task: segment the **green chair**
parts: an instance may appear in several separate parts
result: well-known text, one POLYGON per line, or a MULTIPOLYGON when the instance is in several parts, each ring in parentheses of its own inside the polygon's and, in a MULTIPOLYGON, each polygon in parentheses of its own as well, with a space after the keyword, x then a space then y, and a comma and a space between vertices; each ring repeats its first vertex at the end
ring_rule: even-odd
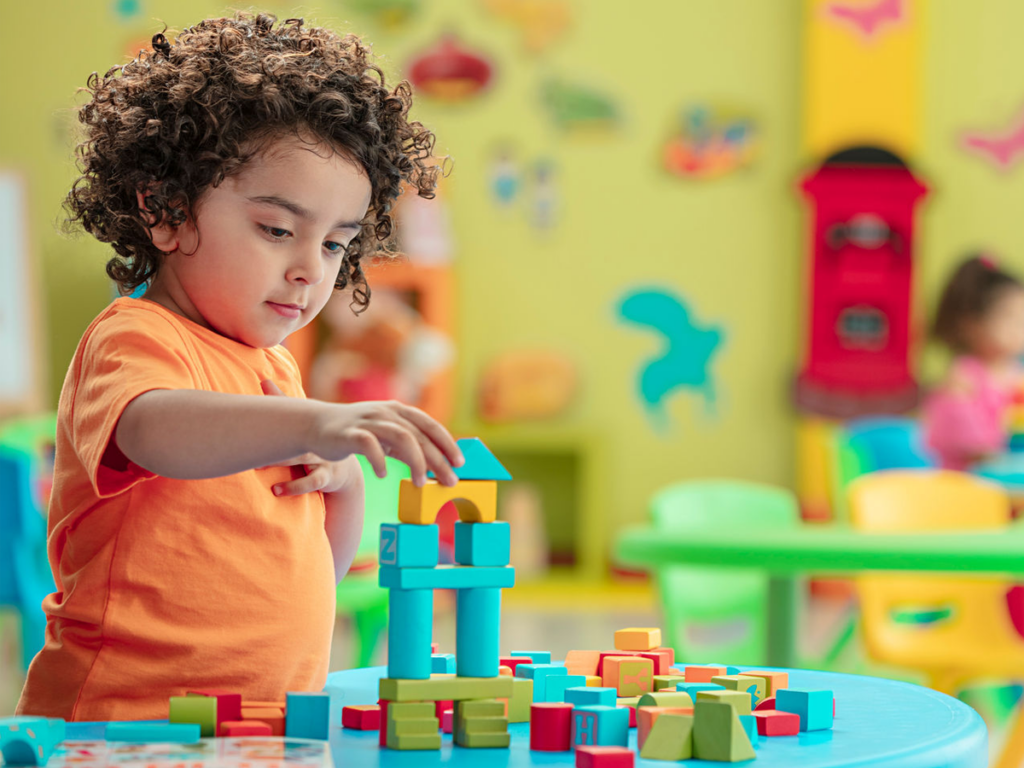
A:
POLYGON ((383 479, 377 477, 364 457, 357 456, 363 470, 366 502, 363 532, 352 569, 337 587, 337 616, 350 616, 354 627, 352 663, 354 667, 365 667, 371 664, 380 636, 386 628, 388 617, 388 591, 378 586, 377 556, 380 523, 397 522, 399 487, 401 480, 412 476, 408 466, 395 459, 387 458, 387 476, 383 479))
MULTIPOLYGON (((665 642, 676 650, 677 659, 684 663, 721 662, 746 665, 764 665, 767 640, 767 617, 768 579, 759 572, 685 566, 658 567, 655 575, 664 616, 665 642)), ((659 490, 650 501, 649 511, 655 528, 668 531, 703 530, 710 528, 765 528, 794 527, 799 524, 799 504, 791 491, 766 485, 735 480, 702 480, 681 482, 659 490)))

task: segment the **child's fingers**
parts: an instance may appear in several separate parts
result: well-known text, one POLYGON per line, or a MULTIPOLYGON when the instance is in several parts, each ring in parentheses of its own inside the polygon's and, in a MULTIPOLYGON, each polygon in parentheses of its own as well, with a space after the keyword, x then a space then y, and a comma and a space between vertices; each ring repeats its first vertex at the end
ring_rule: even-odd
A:
POLYGON ((451 466, 463 466, 464 458, 455 440, 447 430, 438 422, 421 410, 407 405, 400 405, 399 414, 429 438, 432 443, 437 446, 444 455, 451 466))
POLYGON ((348 433, 347 437, 352 445, 352 452, 363 455, 370 464, 378 478, 383 478, 387 476, 386 454, 376 435, 365 429, 355 429, 348 433))
POLYGON ((279 396, 285 396, 276 383, 271 380, 261 380, 261 388, 264 394, 279 396))
POLYGON ((452 469, 449 461, 437 446, 422 432, 414 424, 401 420, 400 422, 417 440, 423 453, 427 466, 435 475, 442 484, 450 487, 458 483, 459 479, 452 469))
POLYGON ((410 468, 414 484, 421 487, 426 484, 427 463, 422 448, 417 440, 407 428, 397 423, 388 421, 376 421, 369 428, 388 450, 389 455, 407 464, 410 468))
POLYGON ((291 481, 274 485, 272 490, 276 496, 294 496, 317 491, 326 488, 330 480, 330 472, 326 466, 320 465, 301 478, 291 481))

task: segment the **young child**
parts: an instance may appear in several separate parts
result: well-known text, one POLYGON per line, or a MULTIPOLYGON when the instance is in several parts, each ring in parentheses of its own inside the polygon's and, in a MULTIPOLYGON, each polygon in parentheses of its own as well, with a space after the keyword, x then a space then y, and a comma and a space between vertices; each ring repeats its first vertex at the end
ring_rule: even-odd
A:
POLYGON ((432 134, 408 118, 411 91, 404 83, 389 91, 360 39, 267 16, 241 13, 230 19, 210 19, 184 31, 172 44, 158 33, 151 52, 89 80, 91 99, 79 112, 88 134, 79 151, 82 173, 66 200, 72 218, 118 253, 106 267, 124 295, 146 282, 144 299, 118 298, 86 329, 67 374, 60 400, 48 547, 57 590, 42 603, 48 617, 45 646, 30 666, 17 713, 81 720, 130 720, 168 717, 168 698, 195 689, 228 689, 248 700, 283 701, 288 691, 321 691, 326 678, 335 610, 335 586, 352 562, 362 528, 362 478, 354 454, 363 454, 382 477, 387 454, 409 463, 415 484, 423 485, 430 469, 448 486, 463 458, 447 430, 420 411, 391 401, 342 405, 305 400, 296 363, 280 342, 316 317, 335 289, 353 288, 353 303, 365 308, 370 296, 360 264, 391 232, 390 206, 406 181, 429 198, 436 182, 432 134))
POLYGON ((956 356, 945 381, 927 400, 923 412, 924 440, 947 469, 965 469, 980 460, 1006 450, 1008 441, 1008 412, 1015 393, 1022 383, 1019 359, 1024 352, 1024 288, 1017 278, 1002 270, 989 257, 977 256, 966 260, 957 269, 941 295, 933 332, 956 356))

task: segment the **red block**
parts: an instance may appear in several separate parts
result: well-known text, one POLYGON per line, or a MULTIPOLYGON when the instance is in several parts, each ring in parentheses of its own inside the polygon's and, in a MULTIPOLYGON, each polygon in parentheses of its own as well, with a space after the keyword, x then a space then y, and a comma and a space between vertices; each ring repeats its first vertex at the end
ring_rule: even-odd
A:
POLYGON ((770 710, 775 710, 776 697, 770 697, 764 699, 755 706, 755 711, 770 710))
POLYGON ((445 711, 454 709, 454 701, 435 701, 435 715, 440 721, 445 711))
POLYGON ((238 722, 242 721, 241 711, 242 707, 242 698, 240 693, 216 689, 188 690, 185 694, 217 698, 216 713, 216 726, 215 733, 220 734, 223 723, 228 721, 233 722, 238 722))
POLYGON ((446 734, 453 734, 453 720, 454 712, 451 708, 443 712, 441 718, 440 718, 442 726, 442 732, 446 734))
POLYGON ((519 664, 529 664, 533 663, 531 658, 527 657, 499 657, 499 666, 508 666, 512 671, 513 676, 515 676, 516 668, 519 664))
POLYGON ((219 735, 223 737, 262 736, 272 736, 272 729, 269 724, 257 721, 225 721, 220 724, 219 735))
POLYGON ((358 730, 378 730, 381 725, 381 709, 379 705, 361 705, 357 706, 344 706, 342 712, 342 727, 358 730))
POLYGON ((436 643, 436 642, 431 644, 431 654, 435 654, 439 653, 439 643, 436 643))
POLYGON ((636 707, 628 705, 624 705, 620 704, 619 707, 625 707, 629 709, 629 727, 633 728, 637 727, 637 714, 636 707))
POLYGON ((379 737, 379 747, 387 747, 387 708, 389 701, 381 699, 377 701, 380 708, 379 737))
POLYGON ((530 728, 530 749, 542 751, 567 751, 571 749, 571 729, 573 708, 570 703, 535 703, 531 705, 530 728))
POLYGON ((648 651, 638 653, 641 657, 651 659, 654 664, 655 675, 666 675, 670 674, 669 670, 674 662, 675 654, 674 649, 670 648, 659 647, 648 651))
POLYGON ((794 713, 772 710, 766 711, 754 711, 759 735, 766 736, 782 736, 799 734, 800 728, 800 718, 798 714, 794 713))
POLYGON ((634 752, 627 748, 616 746, 591 746, 581 745, 576 748, 576 768, 634 768, 634 752))

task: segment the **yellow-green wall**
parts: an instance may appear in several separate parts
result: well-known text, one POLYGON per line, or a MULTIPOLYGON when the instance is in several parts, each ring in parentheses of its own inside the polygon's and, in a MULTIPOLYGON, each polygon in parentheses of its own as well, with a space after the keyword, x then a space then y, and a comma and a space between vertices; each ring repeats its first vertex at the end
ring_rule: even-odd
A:
MULTIPOLYGON (((562 350, 577 362, 582 375, 581 395, 563 421, 605 437, 610 465, 602 490, 613 526, 641 519, 649 492, 668 481, 695 476, 735 476, 789 485, 793 475, 793 414, 787 392, 799 355, 803 250, 802 217, 794 186, 807 161, 799 151, 801 4, 798 0, 688 0, 670 3, 571 2, 575 23, 560 45, 538 57, 525 54, 518 30, 492 18, 480 0, 423 0, 421 14, 402 30, 389 30, 336 0, 304 9, 273 1, 261 6, 283 17, 296 15, 368 36, 390 73, 449 28, 493 57, 499 69, 493 89, 481 99, 452 108, 419 102, 416 115, 438 133, 439 147, 456 161, 448 192, 457 246, 459 423, 472 427, 477 374, 491 356, 506 349, 533 346, 562 350), (658 350, 654 336, 616 322, 614 304, 629 287, 657 283, 684 295, 700 322, 724 326, 727 339, 711 366, 719 394, 716 413, 709 413, 694 392, 671 398, 672 431, 660 435, 652 429, 633 390, 638 367, 658 350), (754 167, 714 182, 682 182, 659 171, 656 158, 681 106, 694 102, 741 106, 758 121, 763 150, 754 167), (522 214, 504 215, 489 202, 491 151, 499 141, 510 141, 524 160, 551 158, 556 164, 560 205, 559 226, 544 236, 526 227, 522 214), (539 86, 550 73, 600 87, 617 101, 626 118, 618 134, 567 138, 552 126, 540 106, 539 86)), ((21 168, 29 179, 33 245, 40 257, 52 402, 81 331, 111 295, 102 269, 106 249, 83 237, 69 240, 56 233, 60 200, 72 177, 70 128, 75 90, 90 72, 120 62, 129 42, 151 35, 160 19, 175 29, 224 11, 225 5, 199 0, 139 0, 141 14, 128 22, 116 19, 113 0, 7 4, 0 32, 0 167, 21 168)), ((1004 129, 1024 105, 1024 5, 1014 0, 932 0, 926 52, 923 153, 915 164, 936 191, 923 209, 918 290, 920 301, 929 304, 950 264, 968 247, 991 246, 1024 271, 1024 246, 1020 210, 1024 205, 1024 168, 1004 175, 956 148, 956 137, 964 128, 1004 129)))

